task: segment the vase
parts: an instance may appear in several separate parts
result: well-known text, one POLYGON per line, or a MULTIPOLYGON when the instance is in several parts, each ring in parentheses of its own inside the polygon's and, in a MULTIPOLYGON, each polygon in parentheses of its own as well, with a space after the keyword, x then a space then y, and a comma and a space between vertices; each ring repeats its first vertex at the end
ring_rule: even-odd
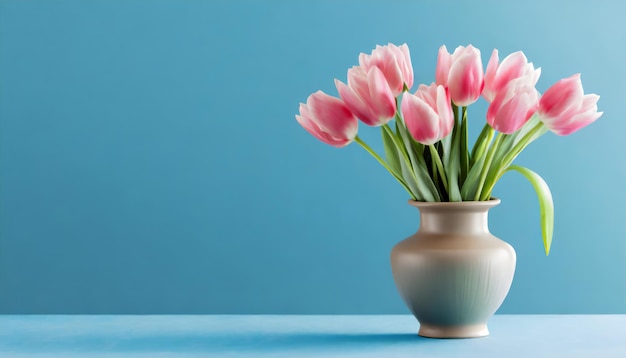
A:
POLYGON ((487 201, 459 202, 425 202, 409 201, 410 205, 417 207, 420 213, 420 223, 418 232, 395 245, 391 253, 392 272, 398 290, 405 303, 419 322, 419 336, 438 338, 474 338, 488 335, 487 321, 502 304, 511 286, 516 264, 516 255, 512 246, 491 234, 488 228, 488 210, 500 203, 499 198, 487 201))

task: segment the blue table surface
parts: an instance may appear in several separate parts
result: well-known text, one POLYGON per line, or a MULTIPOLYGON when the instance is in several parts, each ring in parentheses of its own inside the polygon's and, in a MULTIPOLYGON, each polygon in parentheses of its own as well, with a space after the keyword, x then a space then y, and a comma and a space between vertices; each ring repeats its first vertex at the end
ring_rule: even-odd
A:
POLYGON ((496 315, 489 322, 490 336, 476 339, 430 339, 417 336, 418 322, 410 315, 339 316, 231 315, 87 315, 0 315, 0 357, 426 357, 595 357, 626 357, 626 315, 496 315))

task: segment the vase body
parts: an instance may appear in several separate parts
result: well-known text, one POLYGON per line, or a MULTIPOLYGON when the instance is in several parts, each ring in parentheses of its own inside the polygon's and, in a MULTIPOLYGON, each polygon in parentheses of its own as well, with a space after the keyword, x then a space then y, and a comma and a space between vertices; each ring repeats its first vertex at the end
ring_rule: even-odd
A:
POLYGON ((512 246, 492 235, 488 228, 488 210, 501 202, 497 199, 488 201, 466 202, 408 202, 420 211, 420 226, 416 233, 395 245, 391 254, 392 271, 397 288, 405 303, 420 323, 419 336, 438 338, 470 338, 488 336, 487 321, 501 305, 509 290, 515 271, 516 255, 512 246))

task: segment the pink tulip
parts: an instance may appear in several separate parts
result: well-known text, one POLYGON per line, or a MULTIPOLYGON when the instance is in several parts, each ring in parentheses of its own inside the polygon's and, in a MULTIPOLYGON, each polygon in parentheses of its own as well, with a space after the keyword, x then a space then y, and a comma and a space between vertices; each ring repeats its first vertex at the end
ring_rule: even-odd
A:
POLYGON ((599 96, 595 94, 590 94, 584 95, 580 74, 575 74, 573 76, 560 80, 547 90, 540 101, 538 113, 539 117, 546 127, 558 135, 568 135, 588 125, 598 119, 604 113, 597 111, 597 103, 599 96))
POLYGON ((438 54, 438 58, 436 68, 436 83, 443 86, 448 87, 448 77, 452 61, 452 56, 449 54, 445 45, 444 45, 439 48, 438 54))
POLYGON ((387 123, 390 119, 394 117, 396 112, 396 105, 395 98, 381 70, 375 66, 370 68, 367 73, 362 67, 356 66, 348 70, 348 86, 340 81, 335 79, 335 84, 341 98, 353 114, 366 124, 370 126, 380 126, 387 123))
POLYGON ((402 100, 401 109, 407 128, 416 141, 428 145, 433 144, 445 137, 451 132, 454 124, 454 119, 450 102, 450 95, 448 89, 443 86, 433 83, 429 86, 421 84, 415 94, 405 93, 402 100))
POLYGON ((500 89, 491 103, 487 112, 487 122, 496 130, 506 134, 510 134, 515 132, 521 128, 532 116, 538 108, 539 99, 539 95, 535 87, 536 78, 533 71, 525 76, 514 79, 508 82, 505 87, 500 89))
POLYGON ((482 63, 479 50, 470 45, 467 47, 458 46, 452 55, 448 53, 447 49, 444 44, 439 50, 436 72, 436 83, 449 88, 452 101, 458 106, 467 106, 476 101, 480 95, 483 89, 484 83, 482 63))
POLYGON ((407 88, 411 88, 414 80, 413 70, 408 45, 404 44, 399 47, 391 43, 385 46, 377 46, 372 52, 370 56, 362 52, 359 57, 359 63, 366 73, 373 67, 377 67, 381 70, 391 89, 394 97, 403 92, 405 83, 407 88))
POLYGON ((318 139, 325 143, 335 147, 344 147, 353 141, 357 135, 358 125, 358 121, 343 102, 342 100, 328 95, 321 91, 317 92, 309 96, 306 104, 300 103, 300 115, 296 115, 296 120, 311 134, 318 139))
POLYGON ((541 68, 535 69, 532 63, 528 63, 526 56, 520 51, 514 53, 509 55, 500 63, 498 63, 498 50, 495 48, 488 63, 484 79, 485 84, 482 95, 487 101, 492 102, 498 93, 506 87, 508 83, 517 78, 529 75, 533 75, 533 86, 535 85, 541 73, 541 68))

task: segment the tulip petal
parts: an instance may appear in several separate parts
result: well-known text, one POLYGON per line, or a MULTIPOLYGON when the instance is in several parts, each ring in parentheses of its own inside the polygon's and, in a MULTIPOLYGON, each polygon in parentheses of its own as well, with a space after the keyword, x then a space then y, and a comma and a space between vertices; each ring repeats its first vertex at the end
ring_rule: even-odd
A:
POLYGON ((495 90, 492 90, 492 84, 494 83, 498 66, 499 57, 498 56, 498 50, 494 49, 491 56, 487 66, 484 78, 485 86, 484 90, 482 94, 485 99, 490 102, 494 100, 495 94, 496 96, 495 90))
MULTIPOLYGON (((482 94, 485 99, 490 102, 494 101, 495 97, 507 87, 510 82, 522 77, 528 77, 524 80, 525 86, 529 83, 533 86, 536 84, 541 72, 541 69, 535 69, 532 63, 528 63, 526 57, 523 52, 518 51, 505 57, 502 62, 498 64, 497 50, 494 51, 488 64, 484 82, 484 88, 482 94)), ((508 98, 502 102, 508 102, 508 98)))
POLYGON ((494 79, 493 88, 497 90, 504 87, 509 82, 514 79, 521 77, 523 75, 528 63, 526 56, 520 50, 505 57, 498 67, 497 70, 497 74, 494 79))
POLYGON ((515 132, 521 128, 530 118, 534 114, 538 107, 539 95, 535 88, 533 82, 535 76, 531 73, 527 75, 511 80, 505 87, 496 94, 487 111, 487 122, 493 128, 505 134, 510 134, 515 132))
POLYGON ((377 67, 372 67, 368 74, 368 78, 369 92, 372 103, 376 108, 375 112, 379 115, 380 119, 379 121, 381 125, 387 122, 390 118, 394 117, 396 111, 395 98, 388 83, 383 74, 377 67))
POLYGON ((437 86, 436 109, 439 116, 440 122, 440 130, 439 137, 442 138, 448 136, 452 130, 454 123, 454 117, 453 112, 451 106, 450 97, 448 89, 442 86, 437 86))
POLYGON ((592 94, 584 95, 580 74, 576 74, 567 78, 560 80, 548 89, 540 101, 539 118, 544 124, 549 129, 558 135, 569 135, 597 120, 602 114, 602 112, 597 112, 597 103, 599 96, 592 94))
POLYGON ((437 103, 437 89, 439 86, 435 83, 431 83, 431 85, 427 86, 424 84, 419 85, 418 89, 414 95, 416 96, 428 104, 435 110, 437 110, 436 101, 437 103))
MULTIPOLYGON (((397 96, 403 92, 405 84, 410 88, 413 83, 413 73, 408 46, 405 44, 399 47, 390 43, 384 46, 377 45, 370 55, 361 53, 359 57, 359 63, 364 72, 368 73, 371 68, 378 67, 383 74, 394 96, 397 96)), ((348 85, 351 86, 350 82, 348 85)))
POLYGON ((369 91, 368 87, 367 78, 367 74, 362 67, 354 66, 348 70, 348 75, 347 73, 348 81, 348 85, 359 97, 363 99, 368 98, 369 91))
POLYGON ((395 96, 402 92, 403 84, 402 72, 395 52, 389 45, 382 47, 377 47, 371 56, 371 60, 368 67, 364 67, 365 72, 369 72, 374 67, 378 67, 381 71, 386 79, 394 95, 395 96))
POLYGON ((563 115, 546 124, 546 126, 558 135, 562 136, 571 134, 592 123, 600 117, 604 112, 597 112, 597 107, 596 103, 600 97, 594 94, 584 95, 583 104, 580 112, 573 115, 563 115))
POLYGON ((403 116, 408 130, 417 142, 427 145, 433 144, 439 140, 439 118, 436 112, 427 104, 416 96, 406 93, 403 99, 401 107, 403 116))
MULTIPOLYGON (((533 71, 533 79, 535 85, 537 83, 539 78, 541 74, 541 68, 538 68, 533 71)), ((532 63, 529 64, 532 66, 532 63)))
POLYGON ((339 95, 351 112, 359 119, 366 124, 371 126, 375 126, 377 124, 378 120, 377 116, 373 114, 366 102, 351 88, 339 80, 335 80, 335 84, 338 91, 339 95))
POLYGON ((556 117, 560 115, 564 112, 581 103, 583 95, 582 83, 580 78, 580 74, 576 74, 569 77, 558 81, 545 92, 540 101, 540 111, 543 116, 552 117, 556 117))
POLYGON ((359 58, 359 65, 364 68, 368 68, 370 67, 370 63, 371 57, 370 55, 364 53, 360 53, 359 58))
POLYGON ((338 137, 346 137, 352 139, 356 136, 358 124, 357 120, 344 103, 344 102, 321 91, 320 90, 308 97, 307 105, 311 118, 315 118, 317 124, 325 133, 333 133, 338 137))
POLYGON ((437 63, 436 68, 436 83, 439 85, 448 86, 448 78, 450 70, 452 59, 450 54, 447 50, 446 46, 444 45, 439 48, 437 63))
POLYGON ((470 45, 464 50, 457 50, 454 54, 458 53, 457 57, 453 59, 448 78, 448 85, 452 100, 457 106, 466 106, 476 101, 481 94, 484 84, 484 78, 481 60, 479 51, 470 45))
POLYGON ((317 124, 308 117, 304 116, 296 115, 296 119, 299 124, 308 132, 319 140, 325 143, 335 147, 343 147, 350 143, 352 140, 335 138, 323 132, 317 124))
POLYGON ((402 64, 403 75, 404 81, 408 89, 413 87, 414 81, 414 75, 410 53, 409 46, 405 43, 399 47, 403 59, 402 64))
POLYGON ((593 113, 582 113, 574 116, 568 123, 561 125, 556 129, 555 128, 554 133, 558 135, 563 136, 569 135, 592 123, 600 117, 604 112, 595 112, 593 113))
POLYGON ((588 94, 583 96, 583 101, 581 106, 581 110, 583 111, 587 111, 592 109, 597 111, 597 103, 600 97, 601 96, 599 96, 595 94, 588 94))
POLYGON ((492 120, 493 123, 490 123, 494 129, 505 134, 512 134, 521 128, 530 118, 534 112, 534 106, 536 106, 536 100, 528 93, 520 93, 502 106, 497 112, 492 120))

